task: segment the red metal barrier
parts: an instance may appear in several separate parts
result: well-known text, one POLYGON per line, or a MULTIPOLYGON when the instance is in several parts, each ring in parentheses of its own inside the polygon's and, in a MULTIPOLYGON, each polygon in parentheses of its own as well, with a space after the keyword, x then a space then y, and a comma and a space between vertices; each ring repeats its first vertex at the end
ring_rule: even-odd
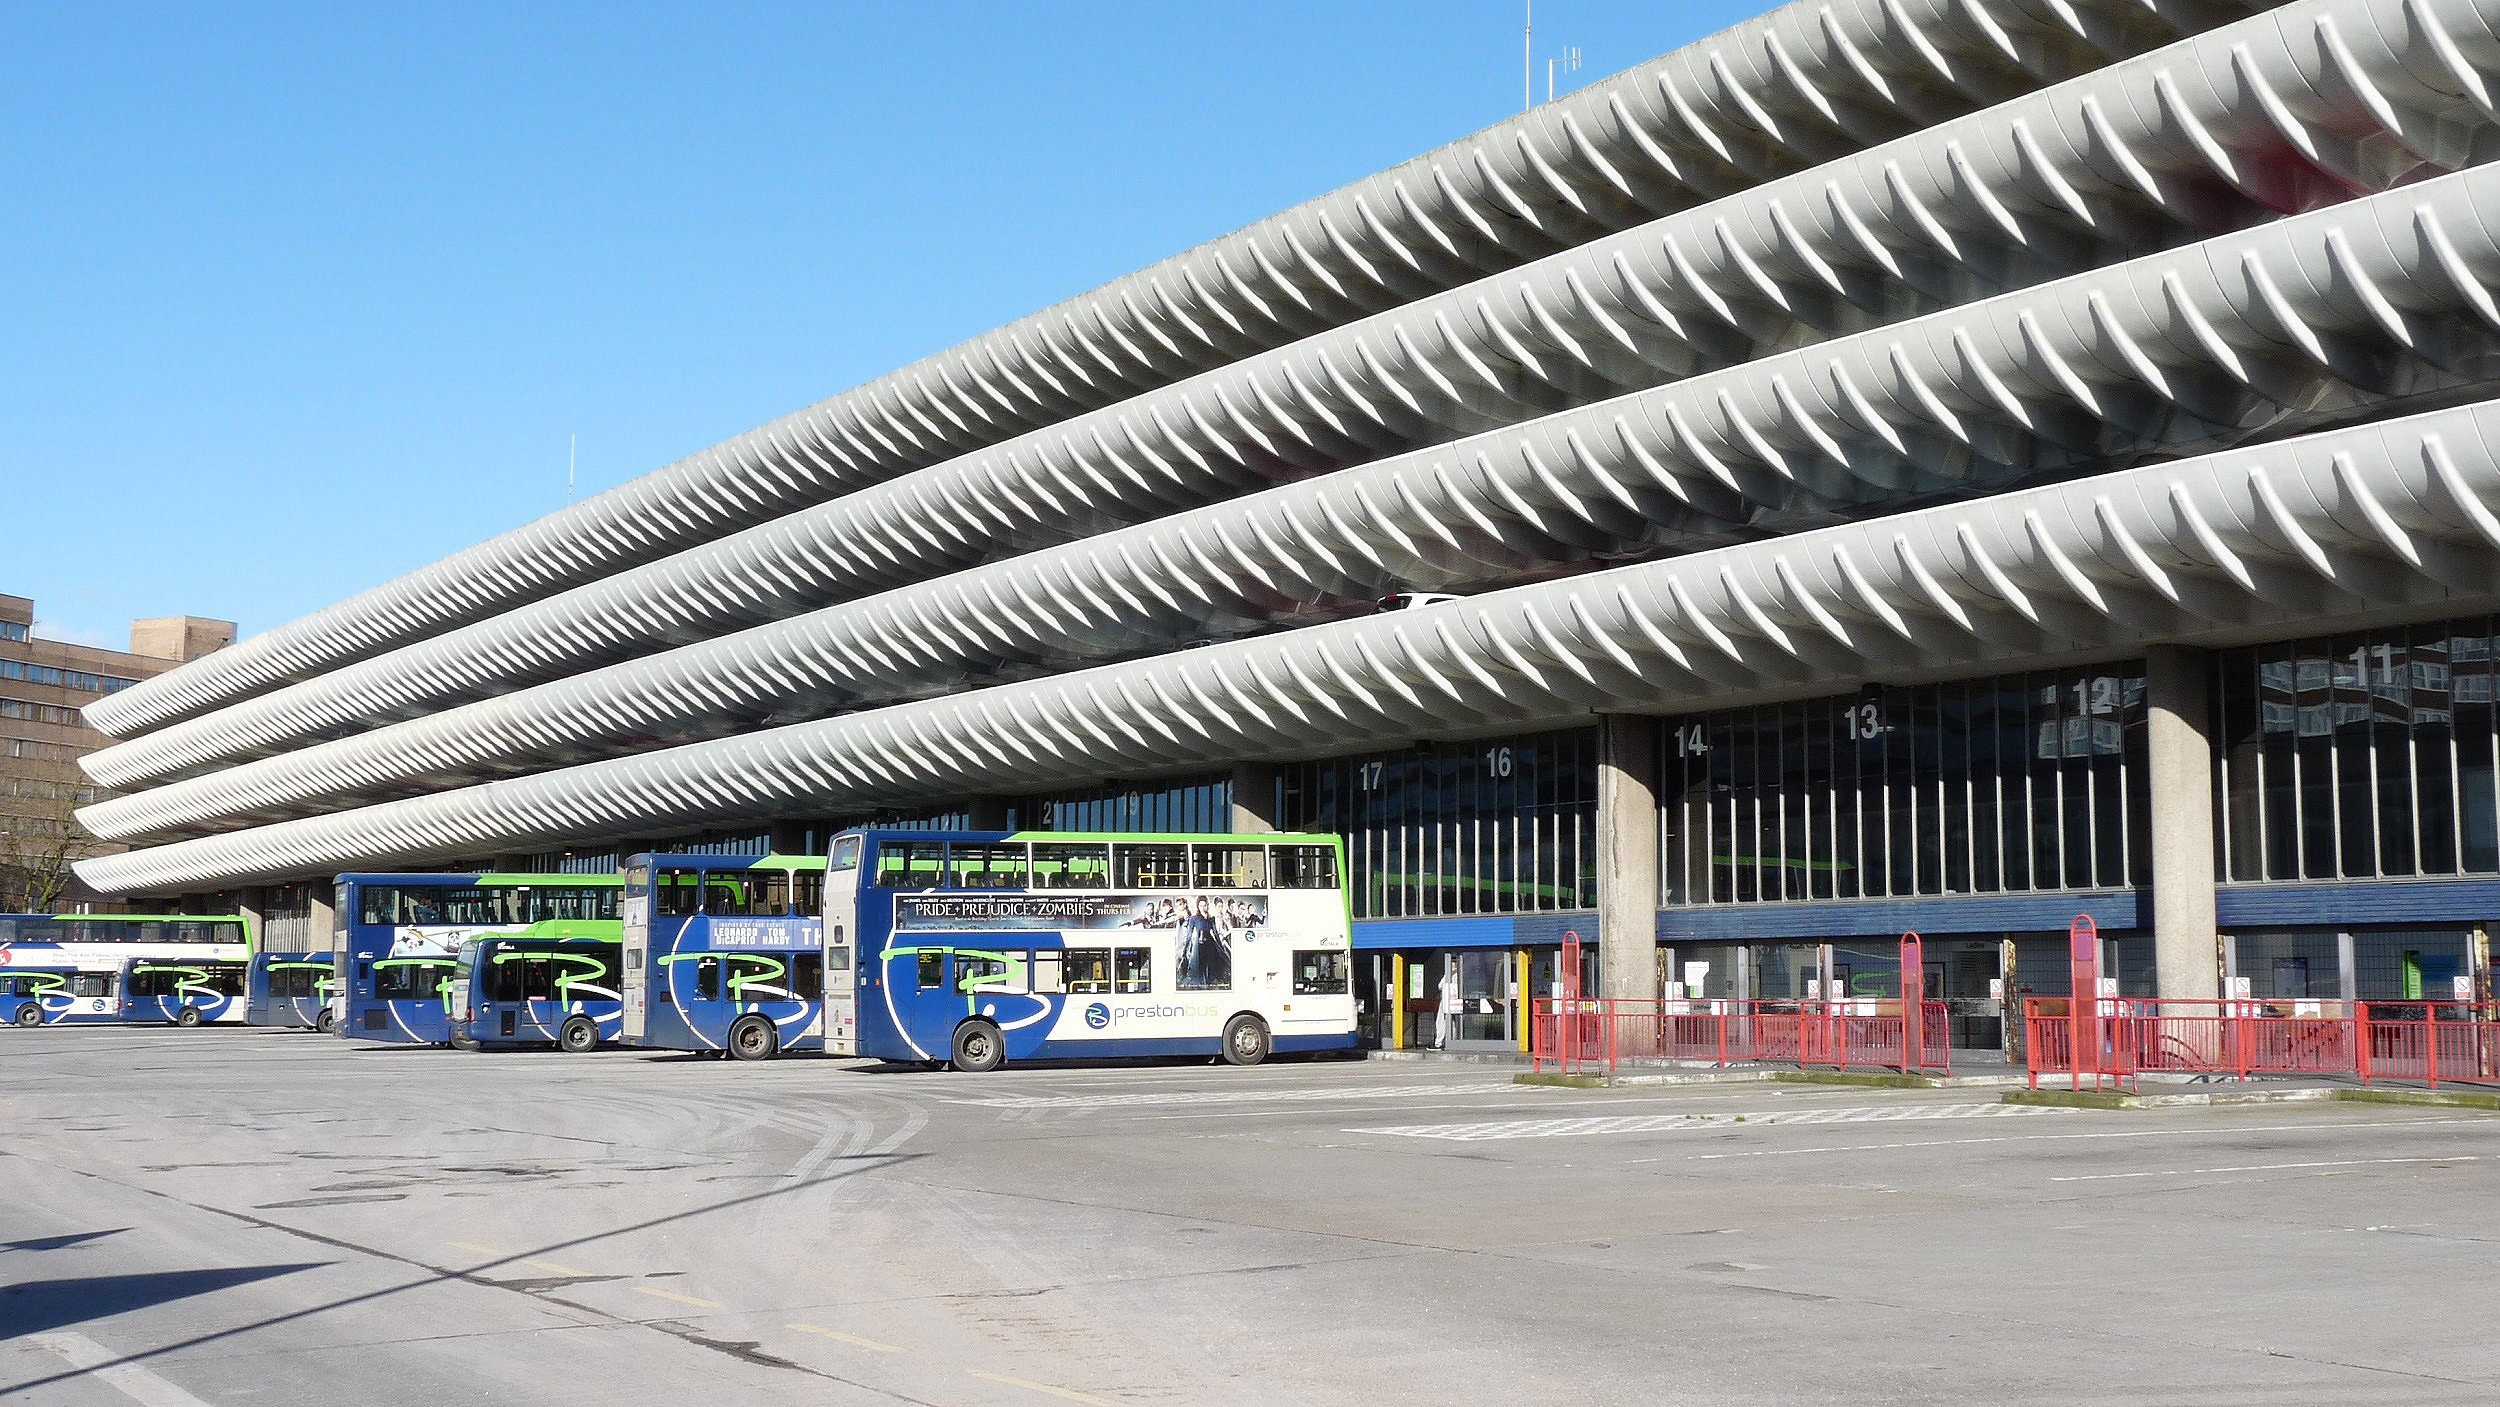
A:
POLYGON ((1905 1019, 1903 1003, 1882 998, 1830 1002, 1746 1002, 1681 999, 1564 999, 1538 999, 1532 1009, 1531 1054, 1536 1069, 1556 1068, 1565 1073, 1613 1070, 1625 1060, 1694 1062, 1718 1066, 1749 1063, 1950 1072, 1949 1022, 1944 1001, 1918 1003, 1905 1019))
POLYGON ((2245 1079, 2254 1074, 2351 1075, 2367 1083, 2382 1079, 2500 1083, 2500 1011, 2454 1004, 2231 1000, 2227 1001, 2100 997, 2079 1013, 2080 999, 2030 999, 2024 1009, 2030 1083, 2036 1088, 2042 1074, 2065 1075, 2079 1088, 2085 1076, 2135 1083, 2146 1073, 2213 1074, 2245 1079))

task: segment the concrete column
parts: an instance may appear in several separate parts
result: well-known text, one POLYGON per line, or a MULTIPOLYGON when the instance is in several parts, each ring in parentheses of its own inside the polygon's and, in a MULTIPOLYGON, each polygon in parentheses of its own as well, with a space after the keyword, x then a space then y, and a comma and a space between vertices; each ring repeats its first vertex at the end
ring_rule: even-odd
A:
POLYGON ((307 880, 311 890, 307 907, 307 924, 306 947, 310 950, 336 950, 339 936, 334 902, 336 893, 330 883, 320 879, 307 880))
POLYGON ((1233 774, 1231 831, 1244 834, 1272 832, 1280 829, 1276 791, 1276 768, 1272 763, 1246 762, 1235 765, 1233 774))
POLYGON ((1011 829, 1011 804, 1009 798, 993 795, 970 798, 965 803, 968 828, 977 831, 1003 831, 1011 829))
POLYGON ((2215 828, 2207 662, 2203 652, 2175 646, 2157 646, 2147 651, 2148 773, 2151 822, 2151 884, 2157 996, 2178 999, 2215 999, 2220 997, 2216 934, 2215 828))
POLYGON ((2357 946, 2354 934, 2349 931, 2339 931, 2336 936, 2337 942, 2338 983, 2339 999, 2348 1005, 2357 1001, 2357 946))
POLYGON ((768 840, 772 853, 784 855, 797 855, 811 853, 811 828, 803 822, 777 822, 769 827, 768 840))
POLYGON ((1596 818, 1600 995, 1610 998, 1654 999, 1660 995, 1655 959, 1659 901, 1657 767, 1658 721, 1645 716, 1609 715, 1601 720, 1596 818))

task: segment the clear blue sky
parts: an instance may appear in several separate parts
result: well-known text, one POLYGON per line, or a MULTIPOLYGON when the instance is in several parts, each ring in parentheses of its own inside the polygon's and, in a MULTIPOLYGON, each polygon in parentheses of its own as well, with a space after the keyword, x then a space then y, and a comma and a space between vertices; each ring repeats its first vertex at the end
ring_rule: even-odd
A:
MULTIPOLYGON (((229 3, 0 6, 0 460, 0 592, 36 596, 45 634, 119 646, 132 616, 192 612, 264 630, 563 505, 567 436, 578 434, 581 491, 605 488, 970 336, 1508 116, 1520 101, 1520 0, 1212 3, 278 5, 229 3)), ((1577 44, 1585 83, 1761 11, 1765 0, 1540 0, 1539 55, 1577 44)))

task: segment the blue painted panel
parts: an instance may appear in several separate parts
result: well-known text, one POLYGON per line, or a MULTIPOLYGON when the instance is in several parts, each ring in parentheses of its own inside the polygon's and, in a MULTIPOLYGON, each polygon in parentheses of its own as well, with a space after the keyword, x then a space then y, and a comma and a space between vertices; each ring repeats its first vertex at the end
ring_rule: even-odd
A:
POLYGON ((1823 940, 1916 931, 1924 935, 2064 930, 2078 913, 2089 914, 2104 933, 2113 936, 2139 925, 2139 901, 2134 890, 1976 896, 1728 905, 1661 910, 1657 926, 1661 942, 1694 943, 1778 940, 1823 940))
POLYGON ((2224 886, 2217 893, 2217 922, 2226 930, 2234 927, 2318 925, 2343 928, 2384 926, 2397 923, 2480 921, 2500 917, 2500 878, 2362 881, 2224 886))
POLYGON ((1421 952, 1434 950, 1559 946, 1566 930, 1577 931, 1584 943, 1597 942, 1597 915, 1589 911, 1410 919, 1365 920, 1354 923, 1355 950, 1421 952))

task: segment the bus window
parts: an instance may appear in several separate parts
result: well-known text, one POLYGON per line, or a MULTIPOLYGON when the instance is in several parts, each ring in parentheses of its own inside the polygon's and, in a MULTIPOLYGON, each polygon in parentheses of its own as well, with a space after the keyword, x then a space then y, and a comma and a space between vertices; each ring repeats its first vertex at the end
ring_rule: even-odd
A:
POLYGON ((959 953, 956 959, 958 990, 967 993, 978 991, 1014 993, 1020 985, 1011 979, 1012 965, 1003 957, 984 955, 968 955, 959 953))
POLYGON ((106 997, 112 995, 118 974, 91 972, 80 972, 70 978, 70 990, 72 995, 83 997, 106 997))
POLYGON ((803 917, 814 917, 822 914, 825 877, 821 872, 812 870, 790 872, 792 912, 803 917))
POLYGON ((437 995, 437 985, 448 969, 448 963, 442 966, 405 962, 396 962, 385 965, 377 963, 375 975, 375 997, 381 1000, 429 1000, 437 995))
POLYGON ((924 951, 917 955, 917 986, 923 990, 933 990, 944 986, 944 953, 924 951))
POLYGON ((1109 847, 1105 844, 1043 843, 1033 845, 1031 870, 1033 887, 1041 889, 1101 889, 1109 887, 1109 847))
POLYGON ((1067 992, 1073 994, 1110 993, 1110 949, 1068 949, 1061 954, 1067 992))
POLYGON ((1120 948, 1116 950, 1115 991, 1121 994, 1141 994, 1151 991, 1150 950, 1145 948, 1120 948))
POLYGON ((816 953, 795 953, 789 956, 789 982, 791 997, 803 1000, 819 1000, 823 994, 824 957, 816 953))
POLYGON ((776 870, 759 870, 746 873, 727 888, 718 880, 708 886, 707 913, 747 916, 778 917, 788 914, 791 896, 789 872, 776 870))
POLYGON ((696 995, 699 1000, 711 1001, 719 998, 719 979, 720 959, 710 956, 702 956, 695 959, 696 977, 696 995))
POLYGON ((1267 852, 1263 845, 1195 845, 1196 887, 1210 889, 1263 889, 1267 887, 1267 852))
POLYGON ((837 874, 855 871, 859 866, 863 842, 861 837, 854 835, 844 835, 835 840, 828 862, 828 872, 837 874))
POLYGON ((1020 890, 1028 887, 1027 848, 1021 844, 1001 843, 995 844, 957 843, 950 848, 949 883, 952 887, 987 890, 1020 890))
POLYGON ((1295 995, 1343 995, 1348 989, 1346 954, 1338 951, 1318 950, 1295 951, 1293 991, 1295 995))
POLYGON ((1332 889, 1337 887, 1335 847, 1319 845, 1278 845, 1273 848, 1274 886, 1278 888, 1305 889, 1332 889))
POLYGON ((1062 953, 1058 951, 1037 951, 1031 955, 1029 970, 1030 991, 1035 994, 1056 994, 1067 990, 1063 980, 1061 964, 1062 953))
POLYGON ((876 885, 883 888, 913 890, 935 888, 942 884, 945 844, 937 841, 883 841, 878 848, 876 885))
POLYGON ((834 973, 849 972, 852 967, 852 951, 845 936, 837 924, 824 953, 824 966, 826 971, 834 973))
POLYGON ((1114 851, 1114 887, 1122 889, 1184 889, 1188 887, 1188 846, 1179 844, 1137 844, 1115 846, 1114 851))
POLYGON ((619 888, 614 885, 595 888, 557 888, 521 892, 532 895, 532 901, 525 915, 515 917, 516 921, 531 922, 547 919, 566 919, 612 921, 616 919, 619 888))
POLYGON ((358 921, 365 925, 382 926, 396 926, 399 922, 399 889, 390 886, 366 885, 359 888, 358 921))
POLYGON ((657 914, 667 916, 683 916, 698 913, 701 901, 701 871, 664 870, 658 874, 654 898, 654 909, 657 914))

